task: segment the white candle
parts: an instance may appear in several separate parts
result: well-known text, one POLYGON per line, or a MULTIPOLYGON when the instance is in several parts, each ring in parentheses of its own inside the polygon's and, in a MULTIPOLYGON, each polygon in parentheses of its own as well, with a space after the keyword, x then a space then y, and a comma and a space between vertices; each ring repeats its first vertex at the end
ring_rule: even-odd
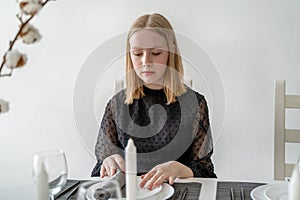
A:
POLYGON ((48 175, 45 168, 44 163, 41 163, 41 166, 37 176, 37 199, 40 200, 49 200, 49 190, 48 179, 48 175))
POLYGON ((136 195, 137 181, 136 175, 137 171, 137 165, 136 152, 136 148, 132 139, 129 139, 127 145, 125 149, 125 153, 126 181, 126 199, 129 200, 135 200, 137 199, 136 195))
POLYGON ((300 168, 299 170, 300 164, 298 160, 298 164, 296 164, 292 173, 291 178, 289 184, 288 190, 288 194, 289 200, 300 200, 300 168))

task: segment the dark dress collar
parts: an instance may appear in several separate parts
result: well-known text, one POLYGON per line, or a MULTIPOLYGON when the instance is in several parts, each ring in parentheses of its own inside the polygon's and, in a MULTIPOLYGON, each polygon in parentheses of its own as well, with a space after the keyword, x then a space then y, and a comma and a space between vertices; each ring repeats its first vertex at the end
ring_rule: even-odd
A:
POLYGON ((165 95, 164 90, 165 89, 157 89, 159 90, 151 89, 149 88, 144 85, 143 88, 143 92, 144 90, 145 95, 156 96, 163 96, 165 95))

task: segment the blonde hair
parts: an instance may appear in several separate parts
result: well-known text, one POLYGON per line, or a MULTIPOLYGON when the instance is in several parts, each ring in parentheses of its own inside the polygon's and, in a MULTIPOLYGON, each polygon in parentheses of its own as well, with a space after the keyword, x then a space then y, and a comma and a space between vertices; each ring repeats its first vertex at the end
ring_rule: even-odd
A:
POLYGON ((163 36, 166 40, 168 47, 169 51, 169 55, 167 65, 167 69, 165 74, 164 83, 164 92, 166 96, 168 105, 176 101, 176 97, 181 95, 186 92, 185 87, 183 83, 183 77, 184 73, 183 69, 182 60, 178 49, 174 31, 171 25, 167 19, 159 14, 155 13, 141 16, 133 23, 130 29, 127 37, 126 54, 126 96, 125 103, 129 104, 133 103, 133 99, 138 99, 144 96, 143 86, 143 82, 137 75, 133 69, 132 61, 130 55, 130 38, 135 32, 146 28, 156 32, 163 36))

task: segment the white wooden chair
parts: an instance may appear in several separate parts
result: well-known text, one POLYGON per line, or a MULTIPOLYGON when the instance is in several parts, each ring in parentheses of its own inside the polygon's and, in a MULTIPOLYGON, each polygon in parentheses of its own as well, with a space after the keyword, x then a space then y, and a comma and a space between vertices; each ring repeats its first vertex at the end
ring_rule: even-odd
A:
MULTIPOLYGON (((116 93, 120 91, 125 88, 125 85, 124 80, 116 80, 114 86, 115 84, 114 91, 116 93)), ((185 79, 184 82, 188 87, 192 88, 193 84, 192 79, 185 79)))
POLYGON ((125 85, 124 80, 116 80, 114 84, 114 90, 115 94, 125 88, 125 85))
POLYGON ((300 109, 300 95, 287 95, 285 89, 286 88, 285 84, 285 80, 276 80, 275 89, 275 127, 274 156, 274 180, 283 180, 287 177, 290 177, 294 166, 294 164, 288 163, 285 162, 285 143, 300 143, 300 130, 290 129, 286 129, 285 123, 286 109, 300 109))

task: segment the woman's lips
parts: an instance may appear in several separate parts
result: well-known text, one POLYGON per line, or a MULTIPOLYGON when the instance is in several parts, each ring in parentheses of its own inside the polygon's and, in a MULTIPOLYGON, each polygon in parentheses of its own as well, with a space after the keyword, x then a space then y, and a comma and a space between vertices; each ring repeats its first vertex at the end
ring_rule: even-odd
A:
POLYGON ((142 74, 146 76, 149 76, 155 73, 154 71, 143 71, 142 74))

